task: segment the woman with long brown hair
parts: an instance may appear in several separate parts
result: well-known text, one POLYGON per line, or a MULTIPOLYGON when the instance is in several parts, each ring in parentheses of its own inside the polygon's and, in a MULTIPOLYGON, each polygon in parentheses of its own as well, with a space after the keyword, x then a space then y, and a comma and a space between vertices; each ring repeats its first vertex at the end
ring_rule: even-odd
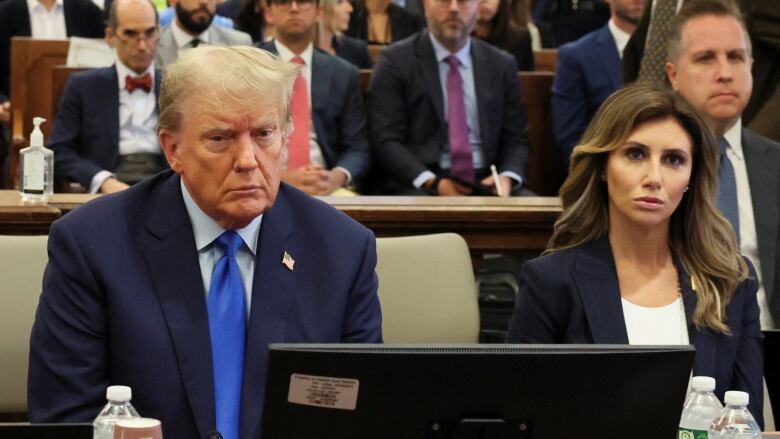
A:
POLYGON ((569 176, 560 191, 563 210, 544 255, 526 263, 522 271, 522 287, 517 299, 507 341, 529 343, 583 343, 656 345, 693 344, 697 350, 692 374, 716 377, 716 394, 722 398, 726 390, 746 390, 750 395, 750 411, 762 423, 762 340, 756 294, 759 283, 752 265, 738 254, 735 234, 716 206, 718 150, 713 134, 686 101, 672 92, 637 83, 615 93, 604 102, 572 155, 569 176))
POLYGON ((529 71, 534 70, 534 62, 531 41, 531 36, 528 30, 517 25, 512 19, 509 0, 479 0, 478 19, 472 35, 485 41, 512 54, 515 58, 518 66, 518 70, 529 71))

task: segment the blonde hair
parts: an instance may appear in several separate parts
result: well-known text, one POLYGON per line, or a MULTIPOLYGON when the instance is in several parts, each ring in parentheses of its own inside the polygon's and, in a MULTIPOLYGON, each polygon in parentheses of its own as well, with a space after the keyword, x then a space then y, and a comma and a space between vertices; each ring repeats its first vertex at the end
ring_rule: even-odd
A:
POLYGON ((161 86, 159 100, 159 128, 177 132, 180 128, 182 116, 186 111, 230 108, 240 111, 242 109, 251 110, 275 100, 279 111, 281 132, 285 135, 292 131, 290 103, 294 81, 300 69, 297 65, 282 61, 276 56, 264 50, 248 46, 227 46, 208 45, 186 51, 172 64, 167 67, 161 86))
POLYGON ((691 277, 697 296, 697 306, 693 314, 693 321, 697 327, 707 327, 720 332, 729 333, 729 329, 724 320, 725 309, 739 283, 746 279, 748 271, 746 263, 737 252, 736 239, 731 226, 716 207, 715 194, 717 185, 718 147, 714 136, 703 120, 683 98, 672 92, 646 83, 636 83, 619 90, 609 97, 597 112, 571 157, 569 175, 559 191, 564 211, 556 222, 546 252, 552 252, 580 245, 608 235, 609 230, 608 195, 606 186, 601 180, 609 153, 621 146, 633 131, 644 123, 671 118, 676 121, 691 138, 693 147, 692 170, 688 190, 670 219, 669 244, 673 255, 691 277))

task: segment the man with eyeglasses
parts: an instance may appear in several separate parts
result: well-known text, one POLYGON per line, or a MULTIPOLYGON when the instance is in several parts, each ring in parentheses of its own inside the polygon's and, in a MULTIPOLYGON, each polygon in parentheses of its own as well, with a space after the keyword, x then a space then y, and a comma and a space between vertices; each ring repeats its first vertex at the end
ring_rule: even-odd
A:
POLYGON ((385 175, 375 183, 375 192, 402 195, 441 195, 450 196, 492 193, 505 196, 520 193, 529 152, 525 113, 522 104, 516 62, 512 56, 470 36, 476 22, 479 2, 475 0, 426 0, 425 7, 428 29, 388 47, 377 62, 369 87, 368 99, 370 138, 375 160, 385 175), (491 174, 491 164, 497 168, 497 182, 491 174))
POLYGON ((328 195, 341 188, 356 186, 368 169, 370 161, 366 130, 366 119, 360 87, 358 70, 347 62, 339 58, 314 49, 313 43, 321 11, 314 0, 269 0, 265 13, 268 21, 274 24, 276 38, 270 42, 260 43, 259 47, 279 55, 282 60, 302 64, 302 69, 295 83, 292 101, 294 130, 291 136, 287 166, 283 176, 283 180, 312 195, 328 195))
POLYGON ((150 0, 118 0, 112 3, 105 33, 108 44, 116 49, 117 62, 112 66, 75 74, 70 77, 62 96, 49 141, 50 147, 55 153, 55 177, 78 183, 91 193, 101 192, 106 193, 119 191, 167 167, 157 139, 157 96, 162 73, 153 67, 159 32, 156 10, 150 0))
POLYGON ((10 84, 11 38, 15 36, 25 36, 37 39, 65 39, 72 36, 91 38, 103 37, 104 29, 102 10, 90 0, 0 0, 0 185, 2 180, 7 148, 4 127, 11 119, 9 98, 10 94, 10 84))
POLYGON ((164 69, 166 65, 173 63, 178 57, 182 51, 197 47, 201 44, 212 44, 228 46, 237 45, 252 45, 251 37, 246 33, 213 24, 218 2, 217 0, 176 0, 174 5, 175 11, 175 20, 162 30, 157 52, 156 61, 159 68, 164 69))

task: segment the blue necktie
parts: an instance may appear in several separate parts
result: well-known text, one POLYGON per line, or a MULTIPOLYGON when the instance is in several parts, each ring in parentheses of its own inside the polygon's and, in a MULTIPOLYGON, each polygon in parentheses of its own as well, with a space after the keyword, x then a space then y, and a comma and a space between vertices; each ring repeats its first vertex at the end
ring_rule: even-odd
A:
POLYGON ((735 175, 733 166, 726 153, 728 143, 725 138, 721 137, 718 139, 720 150, 719 181, 717 194, 718 206, 723 214, 733 227, 738 243, 739 241, 739 217, 737 193, 735 175))
POLYGON ((236 259, 236 253, 244 241, 235 231, 226 231, 216 239, 215 243, 224 253, 214 266, 207 302, 211 343, 217 429, 225 439, 239 439, 239 421, 246 328, 246 315, 243 283, 236 259))

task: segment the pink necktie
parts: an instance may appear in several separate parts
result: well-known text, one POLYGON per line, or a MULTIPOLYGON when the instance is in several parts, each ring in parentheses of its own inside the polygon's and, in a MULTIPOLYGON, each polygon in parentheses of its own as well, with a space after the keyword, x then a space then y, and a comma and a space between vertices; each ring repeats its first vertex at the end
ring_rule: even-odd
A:
POLYGON ((451 176, 470 182, 474 182, 474 170, 471 147, 468 136, 463 91, 463 84, 459 69, 459 61, 453 54, 446 58, 450 66, 446 84, 447 92, 448 128, 451 162, 451 176))
MULTIPOLYGON (((291 105, 294 127, 290 140, 289 146, 288 169, 293 170, 308 165, 310 161, 310 113, 309 100, 306 80, 301 71, 295 80, 291 105)), ((304 62, 301 57, 297 56, 292 59, 292 62, 303 66, 304 62)))

